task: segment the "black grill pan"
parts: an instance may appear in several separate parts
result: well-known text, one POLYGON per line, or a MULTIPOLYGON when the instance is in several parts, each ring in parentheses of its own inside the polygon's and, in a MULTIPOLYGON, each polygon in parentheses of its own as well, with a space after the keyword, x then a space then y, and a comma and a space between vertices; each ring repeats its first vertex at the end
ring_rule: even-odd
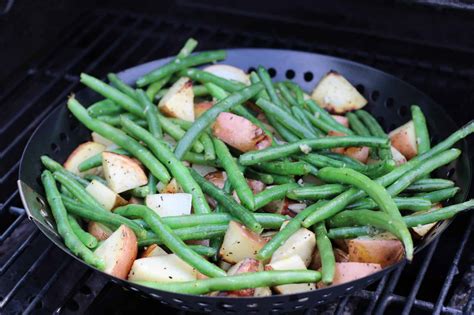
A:
MULTIPOLYGON (((288 50, 266 49, 230 49, 226 63, 248 70, 262 65, 270 70, 276 80, 291 79, 301 85, 306 91, 311 91, 322 76, 330 70, 335 70, 345 76, 370 102, 365 108, 373 114, 388 132, 410 119, 410 104, 419 104, 426 115, 430 131, 434 142, 444 139, 458 128, 445 111, 430 98, 412 86, 393 76, 367 66, 346 60, 323 55, 288 50)), ((25 149, 20 166, 19 185, 22 200, 29 217, 47 237, 67 253, 79 260, 65 247, 54 231, 54 225, 42 195, 44 191, 41 185, 40 176, 42 168, 40 156, 46 154, 61 162, 65 161, 70 152, 79 144, 89 139, 90 132, 78 123, 67 110, 65 104, 52 112, 40 125, 30 139, 25 149)), ((133 291, 138 291, 165 304, 184 310, 204 312, 248 313, 285 312, 307 309, 350 294, 367 286, 397 267, 397 264, 366 277, 352 282, 304 293, 256 298, 234 298, 199 296, 172 293, 151 289, 109 276, 114 281, 133 291)), ((437 171, 436 176, 451 179, 462 189, 452 202, 463 202, 467 197, 471 181, 471 169, 466 140, 457 145, 464 152, 458 160, 437 171)), ((170 60, 170 58, 150 62, 124 71, 118 74, 125 82, 132 83, 142 75, 170 60)), ((416 253, 446 229, 451 221, 447 220, 437 225, 416 247, 416 253)), ((75 95, 81 103, 88 105, 101 98, 91 90, 82 90, 75 95)))

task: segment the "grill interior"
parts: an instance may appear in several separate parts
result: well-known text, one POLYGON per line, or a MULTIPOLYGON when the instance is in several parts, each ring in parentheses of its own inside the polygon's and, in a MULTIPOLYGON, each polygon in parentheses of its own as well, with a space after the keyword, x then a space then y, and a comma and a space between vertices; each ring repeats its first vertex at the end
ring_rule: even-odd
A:
MULTIPOLYGON (((347 27, 357 21, 346 18, 334 23, 333 16, 319 15, 309 21, 293 20, 272 14, 273 6, 259 15, 239 4, 230 10, 227 6, 213 7, 210 1, 193 2, 182 0, 180 10, 171 15, 153 16, 121 10, 103 9, 79 13, 47 48, 38 52, 27 65, 23 64, 13 75, 5 78, 0 91, 0 104, 2 111, 0 118, 0 184, 0 313, 100 313, 130 313, 141 307, 152 307, 158 311, 177 312, 133 292, 128 292, 69 258, 47 240, 26 218, 16 188, 19 161, 24 145, 40 121, 54 108, 63 103, 67 94, 79 89, 78 74, 85 71, 101 78, 107 73, 173 54, 188 37, 196 37, 200 50, 228 47, 271 47, 309 51, 338 56, 364 63, 391 73, 413 84, 430 95, 447 109, 460 126, 474 116, 469 106, 474 100, 474 68, 472 64, 474 39, 463 33, 455 46, 449 34, 456 31, 454 27, 442 31, 443 40, 421 39, 419 33, 393 34, 373 23, 373 29, 363 25, 353 28, 347 27), (226 16, 226 23, 217 27, 212 12, 226 16), (208 18, 198 19, 199 14, 208 18)), ((413 263, 402 266, 371 287, 331 304, 312 309, 310 313, 327 312, 331 314, 359 313, 416 314, 444 313, 459 314, 472 311, 473 302, 472 278, 474 274, 474 259, 471 233, 474 226, 473 217, 465 214, 459 216, 448 230, 438 239, 416 256, 413 263)), ((312 78, 314 85, 319 78, 312 78)))

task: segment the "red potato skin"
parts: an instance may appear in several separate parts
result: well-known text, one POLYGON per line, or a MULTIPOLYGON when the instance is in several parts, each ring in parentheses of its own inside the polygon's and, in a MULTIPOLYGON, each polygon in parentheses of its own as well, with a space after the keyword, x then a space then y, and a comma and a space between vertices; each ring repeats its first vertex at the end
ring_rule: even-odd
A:
POLYGON ((111 234, 110 232, 103 229, 100 224, 96 222, 90 221, 88 224, 88 232, 100 241, 103 241, 107 239, 111 234))
POLYGON ((155 249, 155 248, 159 246, 157 244, 153 244, 149 246, 142 252, 141 257, 141 258, 145 258, 151 255, 151 254, 155 249))
POLYGON ((117 260, 110 274, 117 277, 122 279, 126 279, 135 260, 136 260, 138 251, 137 243, 137 239, 133 231, 128 227, 123 225, 118 229, 122 229, 121 234, 121 238, 125 240, 123 244, 122 250, 122 254, 117 260))
MULTIPOLYGON (((350 262, 337 262, 336 265, 335 275, 333 281, 333 285, 336 285, 355 280, 369 275, 383 269, 379 264, 368 263, 350 262)), ((319 289, 327 286, 320 281, 317 285, 319 289)))
MULTIPOLYGON (((337 248, 334 248, 333 251, 334 251, 335 259, 336 262, 349 262, 349 257, 347 253, 341 249, 337 248)), ((321 259, 319 251, 318 252, 317 247, 314 253, 313 258, 313 259, 311 263, 310 268, 314 270, 317 270, 321 268, 321 259)))
MULTIPOLYGON (((204 177, 213 184, 220 189, 223 189, 226 179, 227 178, 225 172, 220 171, 216 171, 206 174, 204 177)), ((211 207, 214 208, 217 206, 217 202, 212 198, 206 195, 206 199, 211 207)))
MULTIPOLYGON (((260 262, 252 258, 245 258, 235 273, 236 276, 236 274, 240 274, 259 271, 260 262)), ((250 289, 245 289, 232 291, 222 292, 221 296, 236 297, 249 296, 253 296, 255 293, 255 288, 248 288, 250 289)))
POLYGON ((354 262, 373 263, 381 265, 382 268, 389 266, 401 260, 404 255, 404 251, 402 243, 398 240, 382 239, 352 239, 347 241, 348 251, 349 257, 349 261, 354 262))
POLYGON ((194 105, 194 113, 196 118, 197 118, 203 114, 206 111, 211 108, 214 104, 214 102, 208 101, 204 101, 206 102, 201 102, 194 105))
POLYGON ((405 128, 399 129, 398 128, 388 134, 392 145, 394 147, 408 160, 409 160, 418 154, 417 153, 416 135, 409 132, 409 128, 405 128))
POLYGON ((271 139, 265 134, 263 130, 248 120, 240 116, 228 112, 224 112, 219 114, 212 128, 214 136, 231 146, 243 152, 263 149, 271 145, 271 139))
MULTIPOLYGON (((264 190, 266 186, 265 184, 257 180, 249 179, 247 179, 247 182, 252 191, 254 195, 264 190)), ((239 204, 241 203, 239 198, 235 190, 232 193, 233 197, 239 204)))
POLYGON ((349 128, 349 123, 348 119, 344 116, 340 115, 331 115, 338 123, 348 128, 349 128))
MULTIPOLYGON (((347 148, 337 148, 331 149, 331 151, 337 153, 345 155, 358 160, 359 161, 365 164, 368 160, 369 156, 369 148, 367 147, 349 147, 347 148)), ((332 130, 328 132, 328 136, 334 137, 341 136, 345 136, 346 134, 336 131, 332 131, 332 130)))

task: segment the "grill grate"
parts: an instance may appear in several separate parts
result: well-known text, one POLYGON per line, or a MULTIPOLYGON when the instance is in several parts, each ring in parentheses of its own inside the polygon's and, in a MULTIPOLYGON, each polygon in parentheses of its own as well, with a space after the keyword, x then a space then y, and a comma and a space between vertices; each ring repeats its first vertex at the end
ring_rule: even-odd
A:
MULTIPOLYGON (((229 47, 274 47, 304 50, 340 56, 372 65, 395 74, 429 92, 441 102, 460 123, 469 118, 461 115, 474 96, 474 89, 467 84, 474 79, 474 69, 468 67, 474 55, 472 51, 448 49, 456 63, 440 65, 437 53, 448 51, 447 47, 435 47, 432 60, 420 54, 411 54, 421 45, 398 38, 386 40, 390 49, 376 49, 375 40, 384 40, 372 34, 349 34, 347 29, 338 30, 327 25, 310 26, 316 39, 309 39, 305 32, 281 33, 278 37, 256 28, 255 32, 225 28, 216 29, 214 25, 194 22, 184 23, 165 18, 158 18, 112 11, 87 12, 73 23, 54 49, 35 63, 16 81, 11 83, 0 95, 3 113, 0 119, 1 139, 10 139, 0 144, 0 182, 3 188, 0 192, 0 292, 0 313, 72 313, 76 312, 105 313, 126 313, 134 311, 139 307, 155 306, 157 302, 123 289, 68 257, 55 247, 28 221, 22 209, 15 183, 22 150, 28 138, 41 120, 57 106, 63 103, 67 95, 79 87, 78 76, 81 70, 102 77, 109 71, 116 71, 176 52, 185 39, 192 36, 199 40, 201 49, 229 47), (439 87, 461 91, 456 96, 439 96, 439 87)), ((416 257, 411 265, 403 265, 371 287, 331 304, 317 307, 307 313, 327 312, 337 314, 366 312, 371 313, 407 314, 411 312, 459 314, 472 312, 472 261, 474 256, 466 248, 472 248, 471 232, 474 227, 474 218, 464 215, 442 236, 416 257), (458 295, 457 287, 466 288, 458 295)), ((176 312, 163 306, 163 311, 176 312)))

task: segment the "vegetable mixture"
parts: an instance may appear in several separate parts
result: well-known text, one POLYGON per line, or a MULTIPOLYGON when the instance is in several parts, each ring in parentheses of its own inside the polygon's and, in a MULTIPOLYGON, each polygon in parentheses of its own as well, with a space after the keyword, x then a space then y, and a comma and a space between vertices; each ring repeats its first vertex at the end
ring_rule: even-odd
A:
POLYGON ((45 168, 41 177, 58 231, 67 247, 76 255, 92 266, 116 277, 154 288, 183 293, 233 297, 297 293, 346 282, 366 276, 403 259, 412 260, 415 241, 425 236, 436 224, 474 206, 474 200, 448 206, 442 204, 460 191, 451 180, 432 177, 433 171, 456 160, 462 153, 452 145, 474 132, 473 121, 438 144, 431 144, 425 116, 419 106, 411 106, 412 119, 388 134, 371 114, 363 108, 368 102, 341 74, 331 71, 321 79, 310 95, 292 81, 273 82, 267 70, 260 66, 252 73, 218 62, 225 59, 227 52, 220 50, 191 54, 198 44, 190 38, 173 60, 138 79, 132 88, 114 74, 108 74, 108 84, 85 73, 81 75, 81 82, 104 98, 86 108, 72 95, 67 102, 68 109, 91 132, 91 140, 79 145, 62 165, 46 156, 41 157, 45 168))

